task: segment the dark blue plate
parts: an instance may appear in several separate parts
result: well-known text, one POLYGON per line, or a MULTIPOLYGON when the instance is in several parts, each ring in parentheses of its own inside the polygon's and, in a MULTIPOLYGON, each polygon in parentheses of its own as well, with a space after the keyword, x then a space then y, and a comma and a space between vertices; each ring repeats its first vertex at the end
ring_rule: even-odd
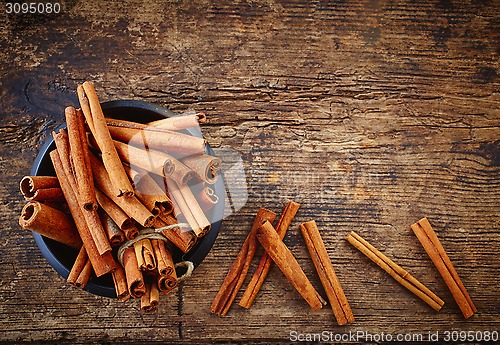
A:
MULTIPOLYGON (((224 205, 225 189, 223 179, 219 178, 213 188, 220 200, 207 215, 212 227, 208 234, 198 240, 197 244, 186 254, 177 249, 173 253, 174 262, 189 261, 193 262, 196 268, 202 262, 212 247, 220 230, 224 212, 224 205)), ((173 112, 157 105, 141 101, 129 100, 102 102, 102 110, 107 117, 145 123, 177 115, 173 112)), ((33 232, 35 240, 42 254, 53 268, 66 279, 77 256, 77 251, 64 245, 33 232)), ((31 175, 55 175, 49 153, 56 148, 54 142, 51 137, 45 142, 36 158, 31 171, 31 175)), ((116 294, 111 275, 107 275, 97 278, 94 275, 86 286, 85 290, 97 295, 114 298, 116 294)), ((196 128, 189 128, 186 133, 202 138, 202 133, 196 128)), ((207 144, 207 154, 214 155, 213 149, 207 144)), ((59 128, 66 128, 65 124, 59 128)))

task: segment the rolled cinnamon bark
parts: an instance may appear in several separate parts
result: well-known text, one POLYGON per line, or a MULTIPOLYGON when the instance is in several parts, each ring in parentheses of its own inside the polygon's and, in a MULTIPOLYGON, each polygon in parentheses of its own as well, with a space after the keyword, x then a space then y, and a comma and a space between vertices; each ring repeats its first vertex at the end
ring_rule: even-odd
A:
POLYGON ((20 190, 23 195, 27 199, 31 199, 34 197, 37 190, 41 189, 60 188, 60 184, 56 176, 24 176, 20 182, 20 190))
POLYGON ((193 127, 197 127, 201 123, 206 123, 206 115, 200 112, 199 113, 189 114, 171 117, 147 123, 149 127, 165 129, 170 130, 181 130, 193 127))
POLYGON ((82 246, 69 273, 67 278, 67 282, 73 285, 76 285, 76 280, 77 282, 78 277, 84 268, 88 260, 88 256, 84 246, 82 246))
POLYGON ((158 274, 168 276, 166 275, 171 275, 175 272, 175 268, 171 253, 166 248, 165 242, 154 238, 151 242, 157 265, 158 274))
POLYGON ((468 293, 449 258, 442 245, 430 224, 427 218, 423 218, 416 223, 411 225, 413 231, 429 256, 443 278, 465 318, 471 317, 477 310, 468 293))
MULTIPOLYGON (((186 253, 196 244, 197 238, 195 234, 191 231, 183 231, 178 227, 176 227, 171 229, 162 231, 162 234, 178 248, 184 253, 186 253)), ((157 229, 162 228, 168 225, 173 225, 178 223, 176 219, 170 215, 166 216, 160 215, 160 217, 155 220, 153 227, 157 229)))
MULTIPOLYGON (((99 204, 106 213, 118 226, 122 231, 126 232, 126 230, 134 226, 135 223, 133 219, 127 215, 124 211, 109 198, 99 189, 96 186, 95 191, 97 200, 99 204)), ((127 239, 130 239, 127 235, 127 239)))
POLYGON ((73 162, 73 166, 78 188, 79 201, 85 210, 90 211, 95 211, 98 207, 94 189, 94 186, 92 174, 90 166, 88 145, 83 116, 80 110, 78 113, 75 108, 70 106, 65 109, 65 113, 71 158, 73 162))
POLYGON ((213 301, 210 312, 221 316, 225 316, 229 310, 236 296, 244 281, 257 247, 256 232, 264 221, 272 222, 277 214, 264 208, 260 208, 255 218, 251 229, 241 249, 233 263, 229 269, 219 291, 213 301))
POLYGON ((128 290, 128 287, 124 268, 120 265, 118 265, 117 269, 115 269, 112 273, 113 280, 117 297, 119 299, 124 302, 130 299, 130 294, 128 290))
POLYGON ((281 240, 278 234, 269 221, 266 221, 258 230, 256 236, 263 247, 283 273, 306 301, 314 310, 319 310, 326 303, 314 288, 296 260, 291 252, 281 240))
POLYGON ((143 271, 154 271, 156 268, 156 262, 151 241, 146 238, 136 242, 133 245, 137 260, 139 269, 143 271))
POLYGON ((208 212, 210 210, 219 202, 219 198, 211 187, 205 186, 197 196, 196 198, 199 202, 200 206, 204 212, 208 212))
POLYGON ((189 224, 197 237, 202 237, 211 229, 211 225, 203 211, 199 205, 190 188, 186 185, 180 185, 171 179, 166 178, 168 191, 175 202, 174 206, 177 204, 183 216, 189 224))
POLYGON ((205 182, 209 184, 213 184, 217 181, 218 175, 218 171, 222 168, 222 163, 220 159, 210 155, 204 154, 202 155, 193 155, 182 159, 182 163, 194 171, 196 175, 200 180, 205 182))
POLYGON ((334 314, 339 325, 344 325, 355 320, 351 309, 334 269, 318 229, 314 220, 299 225, 310 255, 320 279, 326 293, 334 314))
POLYGON ((30 201, 23 207, 19 221, 19 225, 25 229, 31 230, 56 241, 77 249, 82 246, 82 241, 73 220, 66 214, 58 210, 43 204, 37 201, 30 201))
POLYGON ((147 284, 146 285, 146 292, 141 298, 141 311, 145 312, 146 313, 151 313, 155 311, 156 311, 158 305, 159 299, 159 293, 158 288, 155 283, 149 283, 147 284))
POLYGON ((100 255, 95 244, 82 211, 78 203, 77 198, 71 186, 71 176, 67 176, 64 170, 63 164, 56 149, 49 154, 52 161, 54 168, 72 215, 77 228, 90 260, 95 273, 99 277, 116 269, 117 265, 110 252, 100 255))
POLYGON ((123 260, 128 289, 130 294, 134 298, 139 298, 146 294, 146 288, 142 274, 138 267, 138 264, 134 250, 134 248, 130 247, 124 250, 123 260))
MULTIPOLYGON (((66 178, 69 187, 74 195, 75 201, 79 204, 78 197, 79 199, 78 186, 74 176, 70 161, 71 156, 68 136, 65 130, 61 130, 57 133, 53 133, 54 141, 56 145, 59 159, 61 163, 62 172, 66 178)), ((94 243, 100 255, 102 255, 107 252, 111 251, 111 247, 101 223, 95 210, 91 211, 81 212, 87 224, 87 228, 90 232, 94 243)), ((63 188, 66 199, 68 198, 63 188)), ((60 180, 61 188, 63 183, 60 180)), ((58 177, 60 181, 59 174, 58 177)))
POLYGON ((145 171, 139 182, 135 184, 136 196, 153 215, 158 215, 161 211, 167 214, 172 212, 173 208, 173 205, 171 200, 164 189, 160 187, 152 177, 145 171))
MULTIPOLYGON (((258 293, 271 267, 273 261, 267 252, 264 252, 258 266, 243 295, 239 303, 239 305, 245 308, 250 308, 258 293)), ((276 230, 281 240, 283 239, 301 204, 292 201, 287 203, 277 223, 276 230)))
POLYGON ((176 274, 172 274, 174 275, 160 275, 158 278, 158 287, 160 291, 164 294, 168 294, 174 290, 178 285, 178 282, 176 274))
POLYGON ((99 217, 112 247, 116 247, 123 243, 126 239, 125 235, 124 233, 107 213, 106 213, 102 208, 98 210, 99 217))
POLYGON ((205 151, 205 139, 173 131, 169 132, 164 131, 150 131, 146 130, 120 127, 109 126, 109 131, 113 139, 137 147, 145 147, 151 149, 170 152, 174 152, 178 155, 188 156, 195 154, 203 154, 205 151))
POLYGON ((111 136, 109 131, 96 93, 93 84, 89 82, 84 82, 83 87, 90 109, 90 113, 86 113, 86 109, 82 103, 82 109, 92 134, 95 139, 102 154, 102 157, 105 168, 110 177, 111 185, 115 196, 120 197, 123 195, 128 196, 133 196, 133 189, 114 146, 111 136))
POLYGON ((403 286, 420 298, 435 310, 439 311, 445 303, 442 300, 412 276, 405 270, 379 251, 355 232, 351 231, 347 238, 348 242, 384 270, 403 286))
POLYGON ((87 284, 90 279, 93 269, 91 263, 89 259, 87 259, 83 268, 76 280, 74 285, 79 288, 84 288, 87 284))
POLYGON ((56 187, 52 188, 45 188, 36 190, 32 198, 27 198, 25 199, 30 200, 43 201, 44 203, 47 201, 51 201, 61 203, 65 201, 64 196, 61 189, 59 187, 56 187))
POLYGON ((148 227, 152 225, 155 217, 134 195, 126 198, 117 197, 115 194, 111 185, 110 178, 101 161, 91 154, 90 157, 95 182, 98 188, 117 205, 129 216, 143 226, 148 227))

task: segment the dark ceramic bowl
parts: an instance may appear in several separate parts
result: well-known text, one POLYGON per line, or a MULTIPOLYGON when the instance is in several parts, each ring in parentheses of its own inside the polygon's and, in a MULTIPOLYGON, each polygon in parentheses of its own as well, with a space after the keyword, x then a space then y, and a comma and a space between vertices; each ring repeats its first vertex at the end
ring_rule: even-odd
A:
MULTIPOLYGON (((225 189, 223 180, 219 178, 214 187, 215 192, 219 198, 219 203, 206 215, 212 225, 210 232, 198 241, 196 245, 186 254, 177 249, 173 253, 174 261, 179 262, 187 260, 193 262, 195 267, 199 265, 213 246, 221 226, 224 210, 225 189)), ((148 102, 129 100, 113 101, 102 103, 103 112, 108 117, 144 123, 177 115, 171 111, 148 102)), ((64 245, 33 232, 35 240, 42 254, 53 268, 66 279, 77 255, 77 251, 64 245)), ((56 147, 51 137, 43 145, 32 167, 31 175, 55 175, 49 154, 56 147)), ((84 290, 94 294, 107 297, 116 297, 112 276, 108 274, 98 278, 93 275, 84 290)), ((202 138, 201 132, 195 128, 189 128, 185 133, 202 138)), ((214 155, 213 150, 207 145, 207 154, 214 155)), ((65 128, 64 124, 59 128, 65 128)))

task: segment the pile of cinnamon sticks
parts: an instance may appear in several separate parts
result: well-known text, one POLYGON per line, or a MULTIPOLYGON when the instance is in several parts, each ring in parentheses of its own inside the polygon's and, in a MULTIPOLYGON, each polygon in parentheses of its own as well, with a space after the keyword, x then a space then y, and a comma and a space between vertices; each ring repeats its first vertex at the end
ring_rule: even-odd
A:
POLYGON ((124 301, 132 297, 141 299, 141 310, 154 311, 158 304, 159 291, 167 295, 177 286, 178 282, 172 255, 174 246, 187 253, 200 237, 204 236, 212 227, 206 215, 219 200, 213 188, 222 164, 218 158, 205 154, 205 139, 185 134, 182 130, 198 125, 207 119, 200 113, 164 119, 145 124, 105 118, 92 82, 85 82, 77 88, 80 108, 69 107, 65 109, 67 128, 53 134, 56 147, 50 154, 56 176, 25 176, 20 183, 20 188, 28 203, 24 206, 19 222, 21 227, 34 231, 78 250, 78 255, 67 279, 76 286, 84 287, 94 273, 96 277, 112 273, 117 296, 124 301))

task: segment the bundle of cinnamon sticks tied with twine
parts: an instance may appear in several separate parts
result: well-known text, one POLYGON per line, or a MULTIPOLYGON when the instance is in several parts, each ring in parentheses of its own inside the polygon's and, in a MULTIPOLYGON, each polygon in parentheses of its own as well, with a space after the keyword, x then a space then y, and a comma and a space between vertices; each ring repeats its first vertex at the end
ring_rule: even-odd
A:
POLYGON ((204 236, 212 227, 206 215, 220 199, 213 190, 221 165, 221 160, 205 153, 205 139, 182 133, 187 128, 197 126, 206 120, 205 115, 200 113, 162 119, 146 124, 105 118, 93 84, 85 81, 77 90, 80 108, 69 107, 65 109, 67 128, 53 134, 56 147, 50 154, 56 176, 25 176, 20 183, 20 188, 28 203, 24 206, 19 222, 21 226, 80 251, 66 280, 78 287, 85 287, 93 272, 98 278, 111 272, 118 298, 125 301, 131 298, 141 298, 141 309, 147 312, 157 309, 159 293, 169 294, 179 283, 172 255, 174 246, 184 253, 188 252, 200 237, 204 236))
MULTIPOLYGON (((263 208, 258 211, 250 231, 213 301, 210 312, 225 317, 244 282, 259 242, 265 251, 239 302, 240 307, 250 308, 264 282, 273 261, 312 309, 320 310, 326 302, 313 286, 296 259, 283 241, 286 233, 301 205, 290 201, 286 206, 275 226, 272 225, 276 215, 273 211, 263 208)), ((314 265, 338 324, 343 325, 354 321, 354 316, 334 269, 315 221, 313 220, 300 224, 300 229, 314 265)), ((472 316, 477 310, 426 217, 411 226, 411 227, 441 274, 466 319, 472 316)), ((436 311, 440 311, 445 302, 405 270, 379 251, 355 232, 351 232, 346 239, 352 245, 389 274, 398 282, 421 299, 436 311)))

